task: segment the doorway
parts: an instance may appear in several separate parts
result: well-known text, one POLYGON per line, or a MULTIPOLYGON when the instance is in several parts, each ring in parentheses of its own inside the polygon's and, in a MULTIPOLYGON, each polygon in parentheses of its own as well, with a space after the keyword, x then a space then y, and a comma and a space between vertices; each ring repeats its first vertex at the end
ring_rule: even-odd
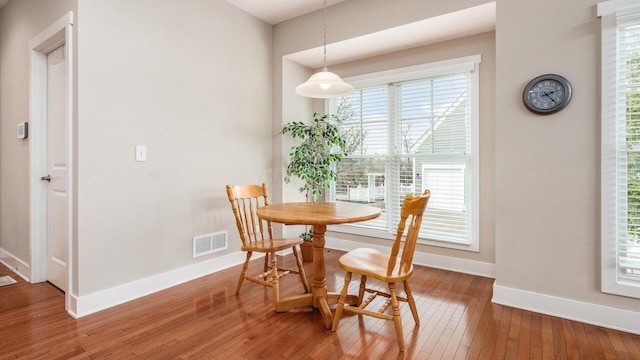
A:
POLYGON ((29 161, 30 173, 30 236, 31 264, 30 281, 34 283, 48 281, 65 292, 65 310, 75 317, 73 294, 77 294, 72 276, 74 272, 72 230, 74 228, 72 196, 74 192, 73 173, 73 115, 74 111, 73 74, 73 13, 69 12, 29 42, 31 54, 30 109, 29 143, 30 157, 29 161))
POLYGON ((47 197, 46 220, 46 245, 47 251, 46 280, 66 293, 68 289, 68 261, 69 255, 67 202, 68 198, 67 179, 68 175, 67 123, 66 106, 67 100, 66 67, 65 44, 47 54, 47 108, 45 121, 47 130, 47 174, 40 177, 46 189, 47 197))

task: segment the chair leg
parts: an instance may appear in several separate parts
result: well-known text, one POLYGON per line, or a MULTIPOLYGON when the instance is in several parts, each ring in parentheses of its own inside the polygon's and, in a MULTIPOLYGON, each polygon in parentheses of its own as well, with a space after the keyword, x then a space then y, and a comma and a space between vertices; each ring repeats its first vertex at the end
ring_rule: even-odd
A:
POLYGON ((235 294, 238 295, 240 291, 244 279, 245 279, 250 259, 251 259, 252 253, 251 251, 247 251, 246 259, 243 265, 243 267, 241 271, 237 285, 235 294))
POLYGON ((413 296, 407 280, 403 281, 405 292, 407 294, 407 298, 414 320, 416 325, 420 325, 420 323, 417 310, 413 296))
POLYGON ((358 305, 361 305, 364 298, 365 291, 366 287, 367 278, 365 275, 361 275, 359 291, 358 298, 358 305))
POLYGON ((400 351, 404 351, 404 341, 402 325, 399 308, 398 300, 396 294, 396 290, 395 283, 388 283, 389 288, 391 297, 391 303, 393 314, 393 319, 400 351))
POLYGON ((298 248, 294 246, 292 249, 293 249, 293 253, 295 258, 298 269, 299 275, 301 279, 305 292, 309 294, 310 290, 304 269, 302 261, 300 252, 296 249, 298 248))
POLYGON ((276 305, 279 303, 279 292, 277 260, 275 253, 270 253, 272 254, 269 254, 271 258, 271 276, 272 274, 271 285, 273 289, 274 301, 276 305))
POLYGON ((270 253, 265 253, 264 262, 264 267, 263 272, 266 273, 268 271, 269 267, 269 261, 270 253))
POLYGON ((347 295, 348 288, 351 280, 352 274, 351 272, 347 272, 345 276, 344 285, 338 300, 338 304, 337 304, 333 320, 332 331, 336 331, 344 308, 347 295))

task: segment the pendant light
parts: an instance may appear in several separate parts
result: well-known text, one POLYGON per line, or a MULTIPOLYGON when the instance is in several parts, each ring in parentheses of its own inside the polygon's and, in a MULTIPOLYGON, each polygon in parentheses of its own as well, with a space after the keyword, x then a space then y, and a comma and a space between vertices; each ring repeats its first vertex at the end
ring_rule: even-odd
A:
POLYGON ((354 88, 350 84, 346 83, 337 75, 327 70, 326 61, 326 15, 327 9, 326 0, 324 0, 323 13, 323 48, 324 52, 323 65, 323 70, 312 75, 306 82, 301 84, 296 87, 295 92, 299 95, 312 98, 331 98, 349 95, 354 92, 354 88))

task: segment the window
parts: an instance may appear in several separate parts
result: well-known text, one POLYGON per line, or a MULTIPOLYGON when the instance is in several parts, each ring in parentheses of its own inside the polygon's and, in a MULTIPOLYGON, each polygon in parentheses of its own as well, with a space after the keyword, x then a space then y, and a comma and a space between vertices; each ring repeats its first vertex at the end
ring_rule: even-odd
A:
POLYGON ((402 202, 407 193, 421 194, 425 188, 431 190, 431 197, 420 233, 420 242, 474 251, 478 251, 478 70, 480 55, 467 57, 346 79, 357 89, 351 96, 328 100, 329 111, 338 115, 341 120, 339 124, 340 131, 347 141, 347 155, 337 166, 338 179, 331 190, 331 201, 364 203, 380 207, 383 211, 378 219, 339 227, 337 231, 343 231, 390 238, 395 234, 402 202))
POLYGON ((598 14, 602 19, 602 99, 601 200, 602 232, 601 236, 602 276, 602 291, 632 297, 640 297, 640 5, 635 1, 622 1, 616 0, 598 4, 598 14))

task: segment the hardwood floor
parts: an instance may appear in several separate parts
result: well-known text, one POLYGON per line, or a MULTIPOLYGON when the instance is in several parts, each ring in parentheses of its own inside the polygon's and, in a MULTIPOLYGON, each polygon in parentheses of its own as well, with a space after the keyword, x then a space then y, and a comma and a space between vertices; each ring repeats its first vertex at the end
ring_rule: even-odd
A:
MULTIPOLYGON (((401 305, 406 346, 405 353, 398 352, 393 323, 372 318, 345 314, 336 333, 324 330, 318 310, 277 313, 273 310, 271 289, 245 282, 239 297, 233 294, 240 266, 234 267, 110 309, 75 320, 64 312, 64 294, 48 283, 28 284, 0 264, 0 276, 11 275, 19 283, 0 287, 0 359, 355 359, 640 359, 640 336, 499 305, 491 303, 493 279, 418 266, 411 282, 422 325, 416 327, 406 303, 401 305)), ((344 274, 336 266, 340 251, 328 250, 326 254, 327 268, 327 285, 330 290, 341 288, 344 274)), ((281 281, 281 297, 302 293, 302 286, 294 274, 281 281)), ((251 270, 259 273, 262 261, 252 261, 251 270)), ((288 256, 279 260, 293 266, 293 259, 288 256)), ((312 272, 311 263, 305 263, 309 278, 312 272)))

